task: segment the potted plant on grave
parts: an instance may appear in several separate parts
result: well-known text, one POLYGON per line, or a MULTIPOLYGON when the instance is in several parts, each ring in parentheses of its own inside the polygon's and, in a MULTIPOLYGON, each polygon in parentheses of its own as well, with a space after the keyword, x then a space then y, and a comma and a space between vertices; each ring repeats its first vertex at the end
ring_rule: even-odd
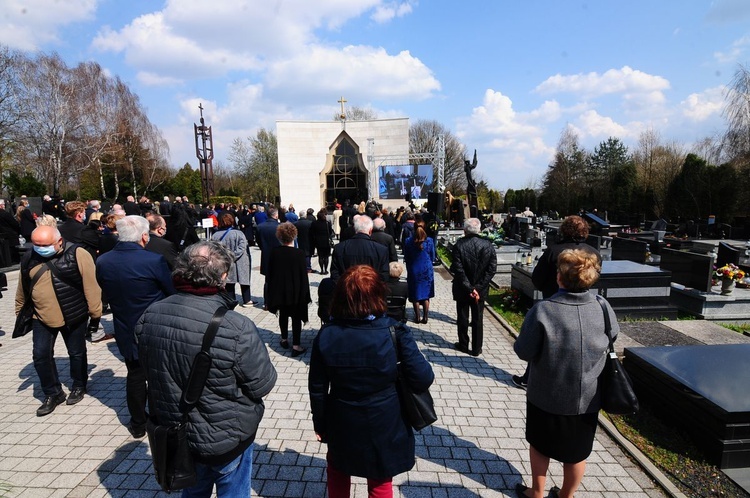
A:
POLYGON ((733 264, 730 263, 716 269, 715 273, 721 282, 721 294, 726 295, 732 293, 735 281, 741 281, 745 276, 745 272, 733 264))

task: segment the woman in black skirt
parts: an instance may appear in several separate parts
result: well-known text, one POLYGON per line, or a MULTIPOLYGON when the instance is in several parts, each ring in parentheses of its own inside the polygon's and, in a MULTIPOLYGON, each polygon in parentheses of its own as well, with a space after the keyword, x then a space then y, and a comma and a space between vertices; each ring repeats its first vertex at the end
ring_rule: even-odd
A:
POLYGON ((320 269, 320 273, 324 275, 328 274, 328 265, 331 254, 331 250, 333 231, 331 226, 327 219, 327 210, 323 207, 317 214, 317 219, 311 225, 309 232, 311 246, 317 251, 320 269))
MULTIPOLYGON (((598 378, 605 365, 608 340, 605 331, 604 311, 595 296, 587 291, 599 278, 601 263, 596 255, 579 249, 566 249, 557 260, 559 292, 535 305, 526 316, 514 349, 519 358, 529 362, 530 368, 527 393, 526 439, 530 446, 530 460, 532 475, 532 487, 519 483, 515 488, 519 498, 541 498, 544 494, 546 475, 551 458, 563 463, 563 484, 561 490, 553 486, 549 497, 571 498, 581 482, 585 471, 586 459, 591 454, 600 406, 598 378)), ((603 301, 611 323, 613 340, 619 331, 616 317, 609 304, 603 301)))

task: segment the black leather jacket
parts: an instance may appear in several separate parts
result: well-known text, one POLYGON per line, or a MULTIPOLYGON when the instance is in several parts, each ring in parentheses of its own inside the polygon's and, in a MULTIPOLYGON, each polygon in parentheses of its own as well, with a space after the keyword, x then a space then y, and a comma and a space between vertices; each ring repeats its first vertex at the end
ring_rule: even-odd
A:
POLYGON ((453 249, 453 259, 451 271, 454 275, 452 290, 454 300, 468 300, 471 292, 475 288, 479 293, 482 300, 486 299, 491 281, 496 271, 497 263, 497 256, 493 245, 490 241, 474 235, 467 235, 457 241, 453 249))

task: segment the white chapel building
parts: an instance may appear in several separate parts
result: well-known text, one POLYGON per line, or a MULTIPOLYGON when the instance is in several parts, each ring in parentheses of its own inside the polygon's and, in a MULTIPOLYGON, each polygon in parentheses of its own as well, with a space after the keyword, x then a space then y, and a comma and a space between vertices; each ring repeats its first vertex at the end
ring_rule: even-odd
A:
POLYGON ((404 198, 400 194, 410 187, 414 180, 405 174, 409 164, 409 118, 396 118, 356 121, 276 121, 280 195, 282 205, 294 204, 298 212, 311 207, 316 211, 336 201, 342 204, 348 199, 352 203, 374 199, 389 207, 404 205, 404 198))

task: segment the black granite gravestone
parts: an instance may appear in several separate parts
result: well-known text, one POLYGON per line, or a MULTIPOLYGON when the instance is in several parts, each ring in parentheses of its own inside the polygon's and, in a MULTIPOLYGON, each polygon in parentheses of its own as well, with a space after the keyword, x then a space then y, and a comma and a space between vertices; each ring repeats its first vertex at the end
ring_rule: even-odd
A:
POLYGON ((660 269, 667 270, 672 273, 672 282, 694 289, 701 292, 709 292, 711 287, 711 280, 713 269, 713 261, 710 255, 664 248, 661 251, 660 269))
POLYGON ((652 404, 668 423, 681 425, 693 438, 710 462, 723 469, 750 467, 750 361, 750 344, 640 347, 625 349, 625 366, 633 381, 639 398, 652 404))
POLYGON ((627 260, 642 264, 646 261, 646 253, 649 252, 649 245, 647 242, 621 237, 614 237, 612 240, 612 260, 627 260))

